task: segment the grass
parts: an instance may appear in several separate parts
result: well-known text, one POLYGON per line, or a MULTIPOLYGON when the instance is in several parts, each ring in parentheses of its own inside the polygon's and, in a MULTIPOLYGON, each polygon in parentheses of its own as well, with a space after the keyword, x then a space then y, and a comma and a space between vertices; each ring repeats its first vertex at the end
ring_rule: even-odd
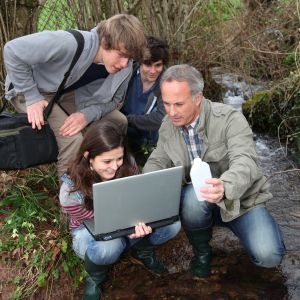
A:
MULTIPOLYGON (((60 280, 62 273, 66 273, 71 279, 74 288, 78 288, 86 275, 82 262, 71 248, 71 239, 65 216, 61 216, 58 195, 59 190, 58 181, 55 164, 24 170, 3 172, 0 173, 0 215, 3 221, 0 224, 1 235, 0 244, 1 260, 15 266, 19 272, 15 276, 13 283, 16 287, 10 296, 13 299, 19 299, 30 298, 38 292, 40 288, 50 285, 53 280, 60 280)), ((146 144, 141 147, 141 155, 149 156, 154 147, 146 144)))
POLYGON ((56 170, 54 165, 38 168, 32 168, 27 170, 14 172, 1 173, 1 185, 6 185, 0 194, 0 213, 4 219, 1 226, 1 231, 0 250, 3 258, 16 265, 20 272, 15 277, 13 281, 16 288, 11 295, 12 299, 22 299, 34 295, 40 288, 45 286, 52 280, 56 280, 60 278, 62 272, 67 273, 73 280, 74 287, 78 287, 85 275, 81 261, 70 247, 71 243, 69 232, 66 222, 61 218, 57 196, 58 192, 57 178, 55 174, 56 170))

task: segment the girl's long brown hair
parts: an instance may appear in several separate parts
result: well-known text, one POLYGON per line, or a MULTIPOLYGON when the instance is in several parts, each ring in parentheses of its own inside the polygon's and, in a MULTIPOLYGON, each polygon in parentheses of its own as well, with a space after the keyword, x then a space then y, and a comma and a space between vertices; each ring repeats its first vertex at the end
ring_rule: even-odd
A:
POLYGON ((137 174, 137 168, 134 160, 128 151, 127 147, 126 136, 123 131, 122 126, 107 120, 100 120, 91 125, 85 134, 79 150, 69 168, 68 173, 74 185, 74 189, 71 191, 80 191, 83 195, 85 199, 85 204, 87 208, 92 209, 92 186, 94 183, 103 181, 95 171, 90 169, 90 160, 103 153, 119 147, 124 147, 124 157, 122 166, 116 172, 115 178, 119 178, 137 174), (83 154, 88 152, 88 156, 86 158, 83 154))

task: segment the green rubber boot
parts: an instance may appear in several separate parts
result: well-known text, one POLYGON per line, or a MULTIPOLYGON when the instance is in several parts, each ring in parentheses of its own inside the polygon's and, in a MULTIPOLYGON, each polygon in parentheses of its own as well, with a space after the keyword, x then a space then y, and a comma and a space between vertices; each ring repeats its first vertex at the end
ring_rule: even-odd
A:
POLYGON ((149 270, 154 273, 159 275, 160 274, 167 273, 168 271, 164 264, 157 259, 155 255, 155 251, 153 250, 157 247, 154 245, 150 243, 149 237, 144 237, 131 248, 131 254, 134 259, 137 260, 137 263, 141 264, 147 268, 149 270))
POLYGON ((86 254, 85 256, 85 269, 88 274, 85 280, 85 286, 83 298, 85 300, 97 300, 101 299, 101 284, 106 280, 108 269, 109 271, 110 265, 97 265, 92 262, 86 254))
POLYGON ((189 241, 193 248, 194 256, 191 262, 191 270, 193 275, 197 277, 204 278, 209 276, 211 271, 211 260, 212 256, 211 249, 209 242, 212 237, 212 227, 205 229, 200 229, 192 231, 185 230, 186 235, 189 241))

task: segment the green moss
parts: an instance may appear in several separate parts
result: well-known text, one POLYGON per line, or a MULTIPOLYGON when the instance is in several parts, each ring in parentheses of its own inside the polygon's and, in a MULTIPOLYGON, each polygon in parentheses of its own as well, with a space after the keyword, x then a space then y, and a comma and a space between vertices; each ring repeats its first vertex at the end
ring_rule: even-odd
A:
POLYGON ((283 83, 270 90, 260 91, 256 92, 252 98, 246 101, 243 105, 243 112, 254 130, 268 133, 275 136, 279 136, 282 143, 294 149, 295 159, 299 164, 300 160, 300 103, 299 78, 294 76, 281 82, 283 83))
POLYGON ((295 53, 291 53, 289 54, 284 58, 283 63, 284 65, 289 66, 294 66, 296 63, 296 57, 295 53))
POLYGON ((269 90, 265 90, 263 91, 259 91, 254 94, 253 97, 245 102, 244 101, 243 108, 243 112, 246 114, 250 113, 251 110, 259 105, 265 105, 268 103, 271 96, 271 92, 269 90))
POLYGON ((270 132, 270 126, 273 122, 270 117, 272 114, 272 92, 268 90, 260 91, 256 92, 252 98, 246 101, 243 105, 243 112, 249 122, 256 130, 265 131, 270 132))

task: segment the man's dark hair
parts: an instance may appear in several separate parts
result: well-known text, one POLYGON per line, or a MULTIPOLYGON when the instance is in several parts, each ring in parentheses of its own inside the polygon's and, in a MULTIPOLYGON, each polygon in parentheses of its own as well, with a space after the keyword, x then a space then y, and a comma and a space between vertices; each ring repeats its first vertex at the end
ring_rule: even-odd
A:
POLYGON ((149 55, 146 60, 145 58, 142 62, 143 64, 150 65, 160 60, 162 60, 164 65, 167 65, 169 60, 169 55, 168 46, 165 41, 159 38, 152 36, 148 36, 146 37, 147 43, 147 47, 149 51, 149 55))

